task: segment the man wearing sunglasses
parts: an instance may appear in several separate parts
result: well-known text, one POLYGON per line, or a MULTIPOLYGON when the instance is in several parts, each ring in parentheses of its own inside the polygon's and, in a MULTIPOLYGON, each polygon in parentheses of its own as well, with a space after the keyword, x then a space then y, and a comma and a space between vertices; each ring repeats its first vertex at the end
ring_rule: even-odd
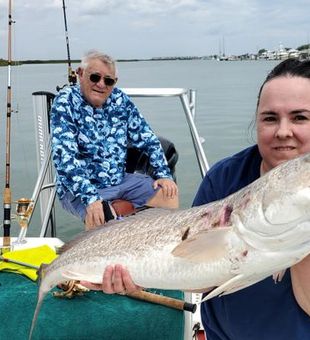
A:
POLYGON ((51 114, 52 154, 57 176, 57 193, 63 208, 81 219, 85 224, 86 229, 94 228, 117 216, 117 209, 113 209, 113 202, 120 199, 131 202, 136 209, 144 206, 170 208, 178 208, 178 189, 170 173, 160 142, 150 127, 129 97, 115 86, 117 79, 117 73, 114 59, 98 51, 90 51, 83 58, 80 66, 77 71, 79 78, 79 85, 69 86, 60 91, 53 102, 51 114), (127 149, 128 143, 142 150, 148 155, 150 163, 154 169, 153 178, 143 174, 129 174, 125 172, 127 149))

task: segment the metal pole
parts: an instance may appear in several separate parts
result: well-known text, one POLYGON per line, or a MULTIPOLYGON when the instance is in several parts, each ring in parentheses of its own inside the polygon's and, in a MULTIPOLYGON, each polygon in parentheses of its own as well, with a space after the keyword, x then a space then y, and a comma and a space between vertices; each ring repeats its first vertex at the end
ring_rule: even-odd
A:
POLYGON ((12 11, 12 7, 11 0, 9 0, 8 21, 8 73, 7 96, 7 105, 6 128, 6 152, 5 186, 3 198, 4 214, 3 229, 4 227, 3 240, 3 246, 9 248, 11 242, 10 238, 11 216, 11 200, 10 177, 10 158, 11 120, 12 107, 11 102, 11 67, 12 63, 11 52, 11 27, 13 22, 11 13, 12 11))
POLYGON ((190 104, 188 98, 188 96, 184 94, 183 93, 180 97, 186 116, 187 121, 190 128, 191 138, 192 136, 193 143, 201 174, 202 177, 204 177, 206 173, 209 168, 209 165, 202 147, 201 141, 196 128, 191 112, 190 104))
MULTIPOLYGON (((50 160, 51 154, 51 150, 50 141, 47 148, 46 153, 46 154, 39 173, 32 197, 31 196, 30 202, 25 213, 24 212, 24 216, 21 217, 21 221, 20 223, 22 227, 16 243, 22 243, 25 237, 26 237, 27 229, 33 215, 34 210, 38 201, 39 196, 42 189, 43 184, 48 168, 50 160)), ((50 215, 49 213, 48 216, 50 215)))

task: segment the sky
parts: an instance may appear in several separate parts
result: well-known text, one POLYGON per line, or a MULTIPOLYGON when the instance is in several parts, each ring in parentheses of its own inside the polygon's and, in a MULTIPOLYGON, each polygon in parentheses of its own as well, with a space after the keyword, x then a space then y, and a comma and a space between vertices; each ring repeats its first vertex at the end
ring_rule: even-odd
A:
MULTIPOLYGON (((140 0, 65 0, 71 59, 80 59, 83 54, 91 49, 98 49, 118 59, 182 56, 203 56, 216 54, 225 51, 226 55, 238 55, 246 53, 255 53, 260 49, 276 50, 281 44, 285 47, 295 48, 310 41, 310 23, 309 16, 310 0, 140 0)), ((15 22, 12 26, 12 60, 38 59, 66 59, 67 55, 62 0, 12 0, 12 17, 15 22)), ((8 13, 8 0, 0 0, 0 58, 7 59, 8 13)))

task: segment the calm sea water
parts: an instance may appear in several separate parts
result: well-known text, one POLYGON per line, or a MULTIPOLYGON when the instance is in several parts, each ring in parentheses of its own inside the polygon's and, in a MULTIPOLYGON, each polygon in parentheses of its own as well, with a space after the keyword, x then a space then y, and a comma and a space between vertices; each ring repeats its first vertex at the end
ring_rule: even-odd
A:
MULTIPOLYGON (((228 156, 253 143, 255 136, 251 136, 249 125, 254 116, 257 95, 260 85, 268 72, 275 66, 276 62, 268 61, 248 61, 224 62, 197 60, 187 61, 158 61, 124 62, 118 64, 119 74, 119 87, 167 87, 190 88, 197 90, 196 121, 199 135, 205 139, 204 148, 210 165, 224 157, 228 156)), ((37 175, 36 162, 32 92, 42 90, 54 92, 57 85, 66 84, 67 65, 63 64, 52 65, 25 65, 12 68, 12 89, 14 114, 11 120, 12 124, 11 137, 11 185, 13 200, 23 197, 31 197, 37 175)), ((201 179, 181 103, 178 98, 164 98, 146 99, 136 98, 134 101, 157 133, 173 141, 179 153, 179 159, 177 167, 177 179, 181 196, 181 206, 185 208, 190 206, 201 179)), ((4 190, 5 152, 5 130, 7 79, 7 68, 0 68, 0 184, 0 190, 4 190)), ((84 227, 79 221, 65 213, 57 206, 58 237, 66 240, 84 227)), ((34 235, 39 230, 40 222, 36 212, 28 235, 34 235)), ((16 234, 19 227, 16 222, 12 222, 12 234, 16 234)), ((3 220, 1 196, 0 225, 3 220)))

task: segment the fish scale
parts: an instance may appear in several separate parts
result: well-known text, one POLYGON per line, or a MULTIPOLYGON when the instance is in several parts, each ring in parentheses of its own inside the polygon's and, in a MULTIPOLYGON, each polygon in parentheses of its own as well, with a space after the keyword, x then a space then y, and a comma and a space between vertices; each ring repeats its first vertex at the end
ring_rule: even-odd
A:
POLYGON ((103 272, 107 265, 120 263, 127 267, 134 282, 146 288, 173 289, 188 291, 198 290, 205 291, 209 288, 216 287, 205 299, 221 294, 228 294, 246 287, 274 274, 279 273, 298 262, 310 253, 310 153, 282 164, 267 173, 248 186, 222 200, 184 210, 174 211, 152 208, 120 221, 113 221, 95 230, 84 233, 65 245, 60 256, 49 265, 40 269, 40 283, 38 301, 30 332, 31 336, 41 304, 47 292, 58 284, 69 279, 101 283, 103 272), (292 213, 281 219, 288 207, 292 209, 292 213))

